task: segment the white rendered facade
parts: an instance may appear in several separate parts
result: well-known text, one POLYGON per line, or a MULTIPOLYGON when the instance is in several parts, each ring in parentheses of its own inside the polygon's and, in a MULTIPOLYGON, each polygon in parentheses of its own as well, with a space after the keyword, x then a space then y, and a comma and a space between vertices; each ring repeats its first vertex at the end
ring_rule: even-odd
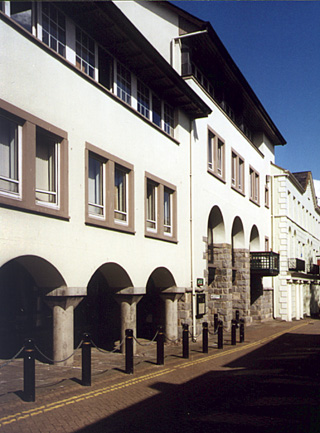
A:
MULTIPOLYGON (((42 331, 52 326, 54 360, 62 359, 72 351, 74 331, 78 342, 80 332, 91 330, 95 338, 108 341, 107 348, 123 337, 125 328, 132 328, 137 336, 152 338, 157 324, 164 324, 167 338, 178 339, 182 322, 191 325, 193 334, 198 334, 202 320, 211 320, 217 311, 228 323, 237 308, 246 320, 270 318, 270 279, 258 276, 259 290, 252 286, 250 275, 250 251, 268 251, 272 246, 270 195, 270 177, 275 145, 284 144, 284 140, 239 72, 236 91, 245 108, 240 111, 232 92, 202 75, 203 57, 188 63, 189 71, 183 70, 186 56, 194 41, 182 43, 186 33, 199 32, 200 44, 213 50, 220 44, 212 28, 202 31, 203 22, 161 2, 83 2, 60 2, 59 6, 37 2, 0 2, 1 69, 0 117, 2 132, 0 149, 8 164, 0 165, 0 220, 1 224, 0 291, 3 306, 9 301, 7 311, 1 310, 3 317, 12 314, 18 340, 27 329, 42 331), (197 311, 197 293, 205 293, 205 308, 199 315, 197 311), (46 19, 59 30, 49 32, 46 19), (252 118, 251 130, 245 119, 252 118)), ((220 47, 217 54, 223 76, 234 66, 225 49, 220 47)), ((6 320, 3 330, 10 332, 6 320)))
POLYGON ((272 180, 273 198, 273 233, 275 249, 280 252, 280 274, 275 279, 275 316, 288 321, 294 319, 298 320, 306 316, 318 314, 319 310, 320 290, 320 280, 318 262, 320 254, 320 239, 319 235, 320 213, 315 194, 311 172, 292 173, 275 165, 272 168, 273 176, 272 180))

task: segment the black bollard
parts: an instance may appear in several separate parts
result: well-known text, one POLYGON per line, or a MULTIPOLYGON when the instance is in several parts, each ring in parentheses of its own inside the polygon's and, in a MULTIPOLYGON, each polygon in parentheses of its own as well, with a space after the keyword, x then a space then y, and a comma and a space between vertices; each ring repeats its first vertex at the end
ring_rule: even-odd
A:
POLYGON ((26 339, 24 345, 25 345, 24 354, 24 395, 23 397, 25 401, 30 402, 35 402, 35 352, 34 341, 31 339, 26 339))
POLYGON ((240 316, 239 310, 236 310, 235 313, 235 318, 236 322, 239 322, 239 316, 240 318, 239 314, 240 316))
POLYGON ((164 336, 163 327, 161 326, 158 327, 157 344, 157 365, 164 365, 164 336))
POLYGON ((240 343, 243 343, 244 341, 244 333, 245 335, 244 326, 244 321, 242 318, 240 321, 240 343))
POLYGON ((131 329, 126 329, 125 333, 126 337, 125 342, 125 348, 126 368, 126 373, 129 374, 133 374, 134 370, 133 363, 133 330, 131 329))
POLYGON ((223 349, 223 323, 220 319, 218 322, 218 349, 223 349))
POLYGON ((83 334, 82 353, 82 385, 85 386, 91 386, 91 338, 89 334, 85 333, 83 334))
POLYGON ((203 325, 203 333, 202 331, 203 336, 202 341, 203 339, 203 353, 208 353, 208 324, 207 322, 203 322, 202 327, 203 325))
POLYGON ((232 320, 231 323, 231 343, 232 345, 236 345, 236 336, 237 322, 236 320, 232 320))
POLYGON ((183 324, 183 358, 189 358, 189 335, 188 324, 183 324))
POLYGON ((216 332, 218 328, 218 314, 214 314, 214 332, 216 332))

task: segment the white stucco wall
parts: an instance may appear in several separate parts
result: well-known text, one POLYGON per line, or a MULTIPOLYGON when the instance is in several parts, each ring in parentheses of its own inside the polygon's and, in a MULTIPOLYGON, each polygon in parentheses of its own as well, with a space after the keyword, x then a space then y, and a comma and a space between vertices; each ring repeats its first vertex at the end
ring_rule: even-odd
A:
POLYGON ((20 255, 31 254, 43 257, 56 267, 70 287, 86 287, 95 270, 105 262, 116 262, 126 270, 134 286, 145 287, 152 270, 160 266, 166 267, 172 273, 177 285, 183 287, 190 285, 189 231, 189 178, 187 168, 189 164, 189 133, 181 127, 179 131, 180 145, 174 142, 128 109, 42 49, 1 21, 0 26, 1 61, 0 76, 2 99, 68 132, 69 148, 69 222, 4 208, 0 208, 0 228, 1 252, 0 265, 20 255), (135 235, 127 234, 85 225, 85 199, 84 150, 86 141, 134 165, 135 235), (148 239, 144 237, 144 182, 145 170, 177 187, 178 229, 178 244, 148 239))

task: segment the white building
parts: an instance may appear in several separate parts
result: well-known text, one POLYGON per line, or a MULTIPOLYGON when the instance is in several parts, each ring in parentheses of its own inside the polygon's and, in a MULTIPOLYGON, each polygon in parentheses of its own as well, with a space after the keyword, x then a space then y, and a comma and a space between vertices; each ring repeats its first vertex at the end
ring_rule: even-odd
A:
POLYGON ((298 319, 319 313, 320 287, 319 262, 320 254, 320 210, 317 201, 311 172, 292 173, 275 165, 272 169, 273 175, 272 183, 273 197, 272 212, 274 245, 275 250, 280 252, 280 274, 275 280, 274 315, 284 320, 298 319))
POLYGON ((274 146, 286 143, 210 25, 165 2, 1 2, 0 21, 0 79, 2 84, 0 92, 0 338, 8 353, 30 334, 49 352, 52 344, 54 360, 62 359, 72 352, 75 337, 77 344, 83 331, 89 331, 97 344, 110 348, 123 337, 126 328, 132 328, 138 337, 153 338, 158 324, 164 324, 168 339, 177 339, 183 322, 192 325, 192 333, 198 334, 202 320, 211 321, 216 312, 228 323, 237 309, 246 320, 270 318, 272 314, 272 286, 261 277, 274 274, 271 228, 270 185, 271 164, 274 160, 274 146), (250 272, 250 251, 267 258, 267 264, 250 272))

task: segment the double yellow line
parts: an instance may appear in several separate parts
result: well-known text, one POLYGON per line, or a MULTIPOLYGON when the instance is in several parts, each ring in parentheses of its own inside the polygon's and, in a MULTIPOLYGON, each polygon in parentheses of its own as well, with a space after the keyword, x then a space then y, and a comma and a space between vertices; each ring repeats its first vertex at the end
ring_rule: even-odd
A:
POLYGON ((16 413, 15 414, 0 418, 0 428, 15 422, 46 413, 53 410, 103 395, 112 392, 123 389, 154 378, 171 373, 172 372, 179 369, 185 368, 238 352, 260 345, 266 342, 274 339, 284 334, 307 325, 310 323, 303 323, 300 324, 255 342, 239 346, 235 348, 224 351, 211 355, 191 361, 187 361, 173 368, 165 368, 160 371, 148 374, 135 378, 131 379, 93 391, 88 392, 52 403, 44 405, 28 410, 16 413))

